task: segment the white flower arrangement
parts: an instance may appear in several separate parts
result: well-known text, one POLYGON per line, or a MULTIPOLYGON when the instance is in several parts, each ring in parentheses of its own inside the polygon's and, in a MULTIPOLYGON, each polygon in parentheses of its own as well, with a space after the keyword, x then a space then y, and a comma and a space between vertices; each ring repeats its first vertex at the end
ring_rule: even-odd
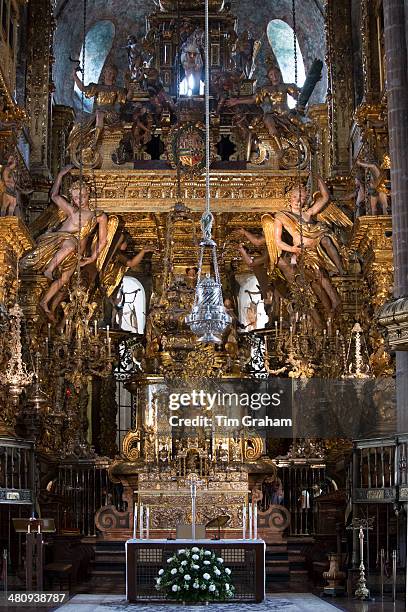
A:
POLYGON ((159 570, 155 588, 166 594, 167 598, 179 601, 190 602, 224 601, 233 597, 235 592, 234 587, 231 583, 231 569, 225 568, 223 559, 211 551, 196 547, 189 549, 180 549, 168 559, 165 567, 159 570))

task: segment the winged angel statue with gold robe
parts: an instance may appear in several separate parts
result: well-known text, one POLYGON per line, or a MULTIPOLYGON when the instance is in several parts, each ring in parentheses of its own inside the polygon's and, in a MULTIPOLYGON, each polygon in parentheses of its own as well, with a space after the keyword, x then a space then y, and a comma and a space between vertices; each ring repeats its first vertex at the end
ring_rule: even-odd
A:
POLYGON ((331 283, 329 273, 344 275, 344 249, 331 229, 329 224, 333 223, 344 228, 352 227, 352 223, 348 218, 334 203, 330 202, 330 194, 322 178, 318 177, 319 192, 315 195, 312 204, 306 209, 307 191, 304 185, 295 185, 289 190, 290 209, 263 215, 262 222, 264 237, 268 252, 270 271, 276 266, 283 252, 290 253, 292 265, 303 265, 307 277, 315 294, 321 302, 326 311, 333 313, 340 307, 340 298, 336 290, 331 283), (285 241, 283 237, 284 229, 291 237, 292 245, 285 241))
POLYGON ((111 245, 119 225, 119 219, 114 215, 107 216, 102 210, 94 209, 90 206, 88 186, 76 180, 70 188, 71 202, 59 193, 63 177, 71 171, 72 166, 68 166, 59 173, 51 191, 51 198, 58 208, 49 208, 34 222, 32 230, 38 234, 36 246, 22 258, 20 265, 22 270, 42 273, 52 282, 39 303, 49 318, 53 319, 55 310, 67 293, 68 285, 78 265, 78 256, 80 266, 83 267, 95 264, 97 272, 101 273, 112 251, 111 245))

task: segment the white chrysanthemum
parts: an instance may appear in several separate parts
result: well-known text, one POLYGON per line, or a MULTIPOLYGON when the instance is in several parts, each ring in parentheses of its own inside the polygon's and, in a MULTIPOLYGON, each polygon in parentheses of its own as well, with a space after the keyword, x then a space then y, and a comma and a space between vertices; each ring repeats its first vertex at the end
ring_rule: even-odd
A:
POLYGON ((178 552, 178 554, 182 554, 186 552, 186 550, 184 549, 179 549, 178 552))
POLYGON ((173 585, 172 587, 172 591, 175 592, 177 592, 179 588, 177 585, 173 585))
POLYGON ((211 552, 207 550, 204 552, 205 555, 210 556, 211 554, 211 552))
POLYGON ((230 586, 227 582, 225 585, 225 588, 227 591, 230 590, 230 586))
POLYGON ((193 560, 197 560, 199 559, 199 555, 195 554, 193 554, 192 557, 193 560))
POLYGON ((225 572, 229 575, 231 574, 231 569, 229 568, 225 568, 225 572))
POLYGON ((164 574, 164 569, 160 569, 158 573, 159 575, 160 576, 164 574))
POLYGON ((197 547, 192 547, 191 551, 194 553, 195 553, 199 552, 199 548, 197 547))
POLYGON ((210 561, 209 560, 205 560, 204 559, 203 564, 208 565, 210 565, 210 561))
POLYGON ((208 573, 204 573, 203 576, 203 577, 205 580, 209 580, 210 579, 210 575, 208 573))
POLYGON ((192 568, 196 570, 199 569, 199 565, 194 564, 193 563, 192 568))
POLYGON ((191 576, 188 574, 187 573, 184 577, 184 580, 188 581, 191 580, 191 576))
POLYGON ((198 589, 199 589, 199 584, 196 582, 193 583, 193 588, 198 589))
POLYGON ((171 563, 174 559, 174 557, 171 557, 167 559, 167 563, 171 563))
POLYGON ((177 568, 173 568, 171 571, 172 576, 173 575, 177 574, 177 568))
POLYGON ((159 584, 161 583, 161 579, 159 576, 156 580, 156 583, 159 584))
POLYGON ((181 563, 182 567, 183 566, 187 565, 187 560, 183 560, 181 563))
POLYGON ((204 582, 201 586, 201 590, 206 590, 207 588, 207 586, 204 582))
POLYGON ((209 586, 209 590, 210 592, 214 592, 216 589, 215 585, 214 584, 210 584, 209 586))
POLYGON ((215 567, 214 570, 214 572, 216 576, 220 576, 221 574, 220 570, 219 569, 215 567))
POLYGON ((217 563, 218 562, 222 564, 224 562, 222 558, 218 557, 217 559, 217 563))

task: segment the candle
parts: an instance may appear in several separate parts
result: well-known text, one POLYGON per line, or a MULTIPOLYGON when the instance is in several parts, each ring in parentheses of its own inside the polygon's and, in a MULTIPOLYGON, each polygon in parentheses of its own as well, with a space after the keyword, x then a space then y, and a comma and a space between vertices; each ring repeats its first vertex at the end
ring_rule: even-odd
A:
POLYGON ((246 522, 247 514, 246 509, 247 511, 246 504, 244 504, 243 507, 242 512, 243 510, 243 525, 242 523, 243 538, 245 541, 246 537, 246 522))
POLYGON ((46 353, 46 357, 49 357, 49 339, 47 338, 45 339, 46 353))
POLYGON ((136 539, 137 531, 137 520, 138 510, 137 503, 135 503, 134 506, 133 528, 133 539, 136 539))
POLYGON ((146 538, 149 539, 150 524, 150 509, 148 505, 146 508, 146 538))
POLYGON ((94 335, 97 336, 97 320, 94 320, 94 335))
POLYGON ((52 324, 48 323, 48 340, 50 340, 51 336, 51 325, 52 324))
POLYGON ((28 527, 28 532, 26 533, 31 533, 31 526, 29 522, 28 527))
POLYGON ((109 340, 109 330, 110 328, 108 324, 106 327, 106 335, 108 342, 109 340))
POLYGON ((252 503, 250 503, 249 506, 249 512, 248 516, 249 524, 249 539, 252 540, 253 538, 253 522, 252 507, 252 503))
POLYGON ((38 524, 38 533, 40 533, 40 524, 38 524))
POLYGON ((109 336, 108 341, 108 356, 110 359, 111 355, 111 339, 109 336))
POLYGON ((144 511, 143 504, 140 504, 139 530, 140 532, 140 539, 143 539, 143 517, 144 511))
POLYGON ((277 335, 278 331, 278 322, 279 321, 275 320, 275 335, 277 335))
POLYGON ((258 528, 257 521, 258 507, 256 503, 254 506, 254 538, 256 541, 258 534, 258 528))

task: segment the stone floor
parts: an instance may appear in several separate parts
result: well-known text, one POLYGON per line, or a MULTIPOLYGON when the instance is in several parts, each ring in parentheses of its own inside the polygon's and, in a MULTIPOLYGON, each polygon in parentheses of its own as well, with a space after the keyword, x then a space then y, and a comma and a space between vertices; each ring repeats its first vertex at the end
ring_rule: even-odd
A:
MULTIPOLYGON (((191 606, 185 605, 129 604, 123 595, 103 594, 84 594, 74 595, 69 602, 59 607, 57 612, 173 612, 177 611, 184 612, 234 612, 238 609, 247 612, 335 612, 339 610, 346 612, 402 612, 406 610, 405 603, 401 598, 394 605, 388 596, 384 601, 359 602, 352 599, 323 599, 309 593, 281 593, 274 595, 269 593, 264 603, 260 604, 216 604, 191 606)), ((24 607, 25 612, 53 612, 57 609, 24 607)), ((0 611, 14 610, 16 609, 0 606, 0 611)))
POLYGON ((278 595, 269 595, 263 604, 212 604, 208 606, 201 605, 195 606, 167 604, 163 605, 153 604, 149 605, 137 604, 129 604, 122 595, 84 594, 74 596, 68 603, 59 608, 57 612, 130 612, 173 612, 177 610, 185 612, 233 612, 238 609, 248 612, 333 612, 340 610, 354 612, 402 612, 405 608, 405 604, 401 601, 395 606, 391 603, 371 602, 367 604, 356 602, 352 600, 338 600, 334 601, 323 599, 311 594, 297 593, 282 593, 278 595))

